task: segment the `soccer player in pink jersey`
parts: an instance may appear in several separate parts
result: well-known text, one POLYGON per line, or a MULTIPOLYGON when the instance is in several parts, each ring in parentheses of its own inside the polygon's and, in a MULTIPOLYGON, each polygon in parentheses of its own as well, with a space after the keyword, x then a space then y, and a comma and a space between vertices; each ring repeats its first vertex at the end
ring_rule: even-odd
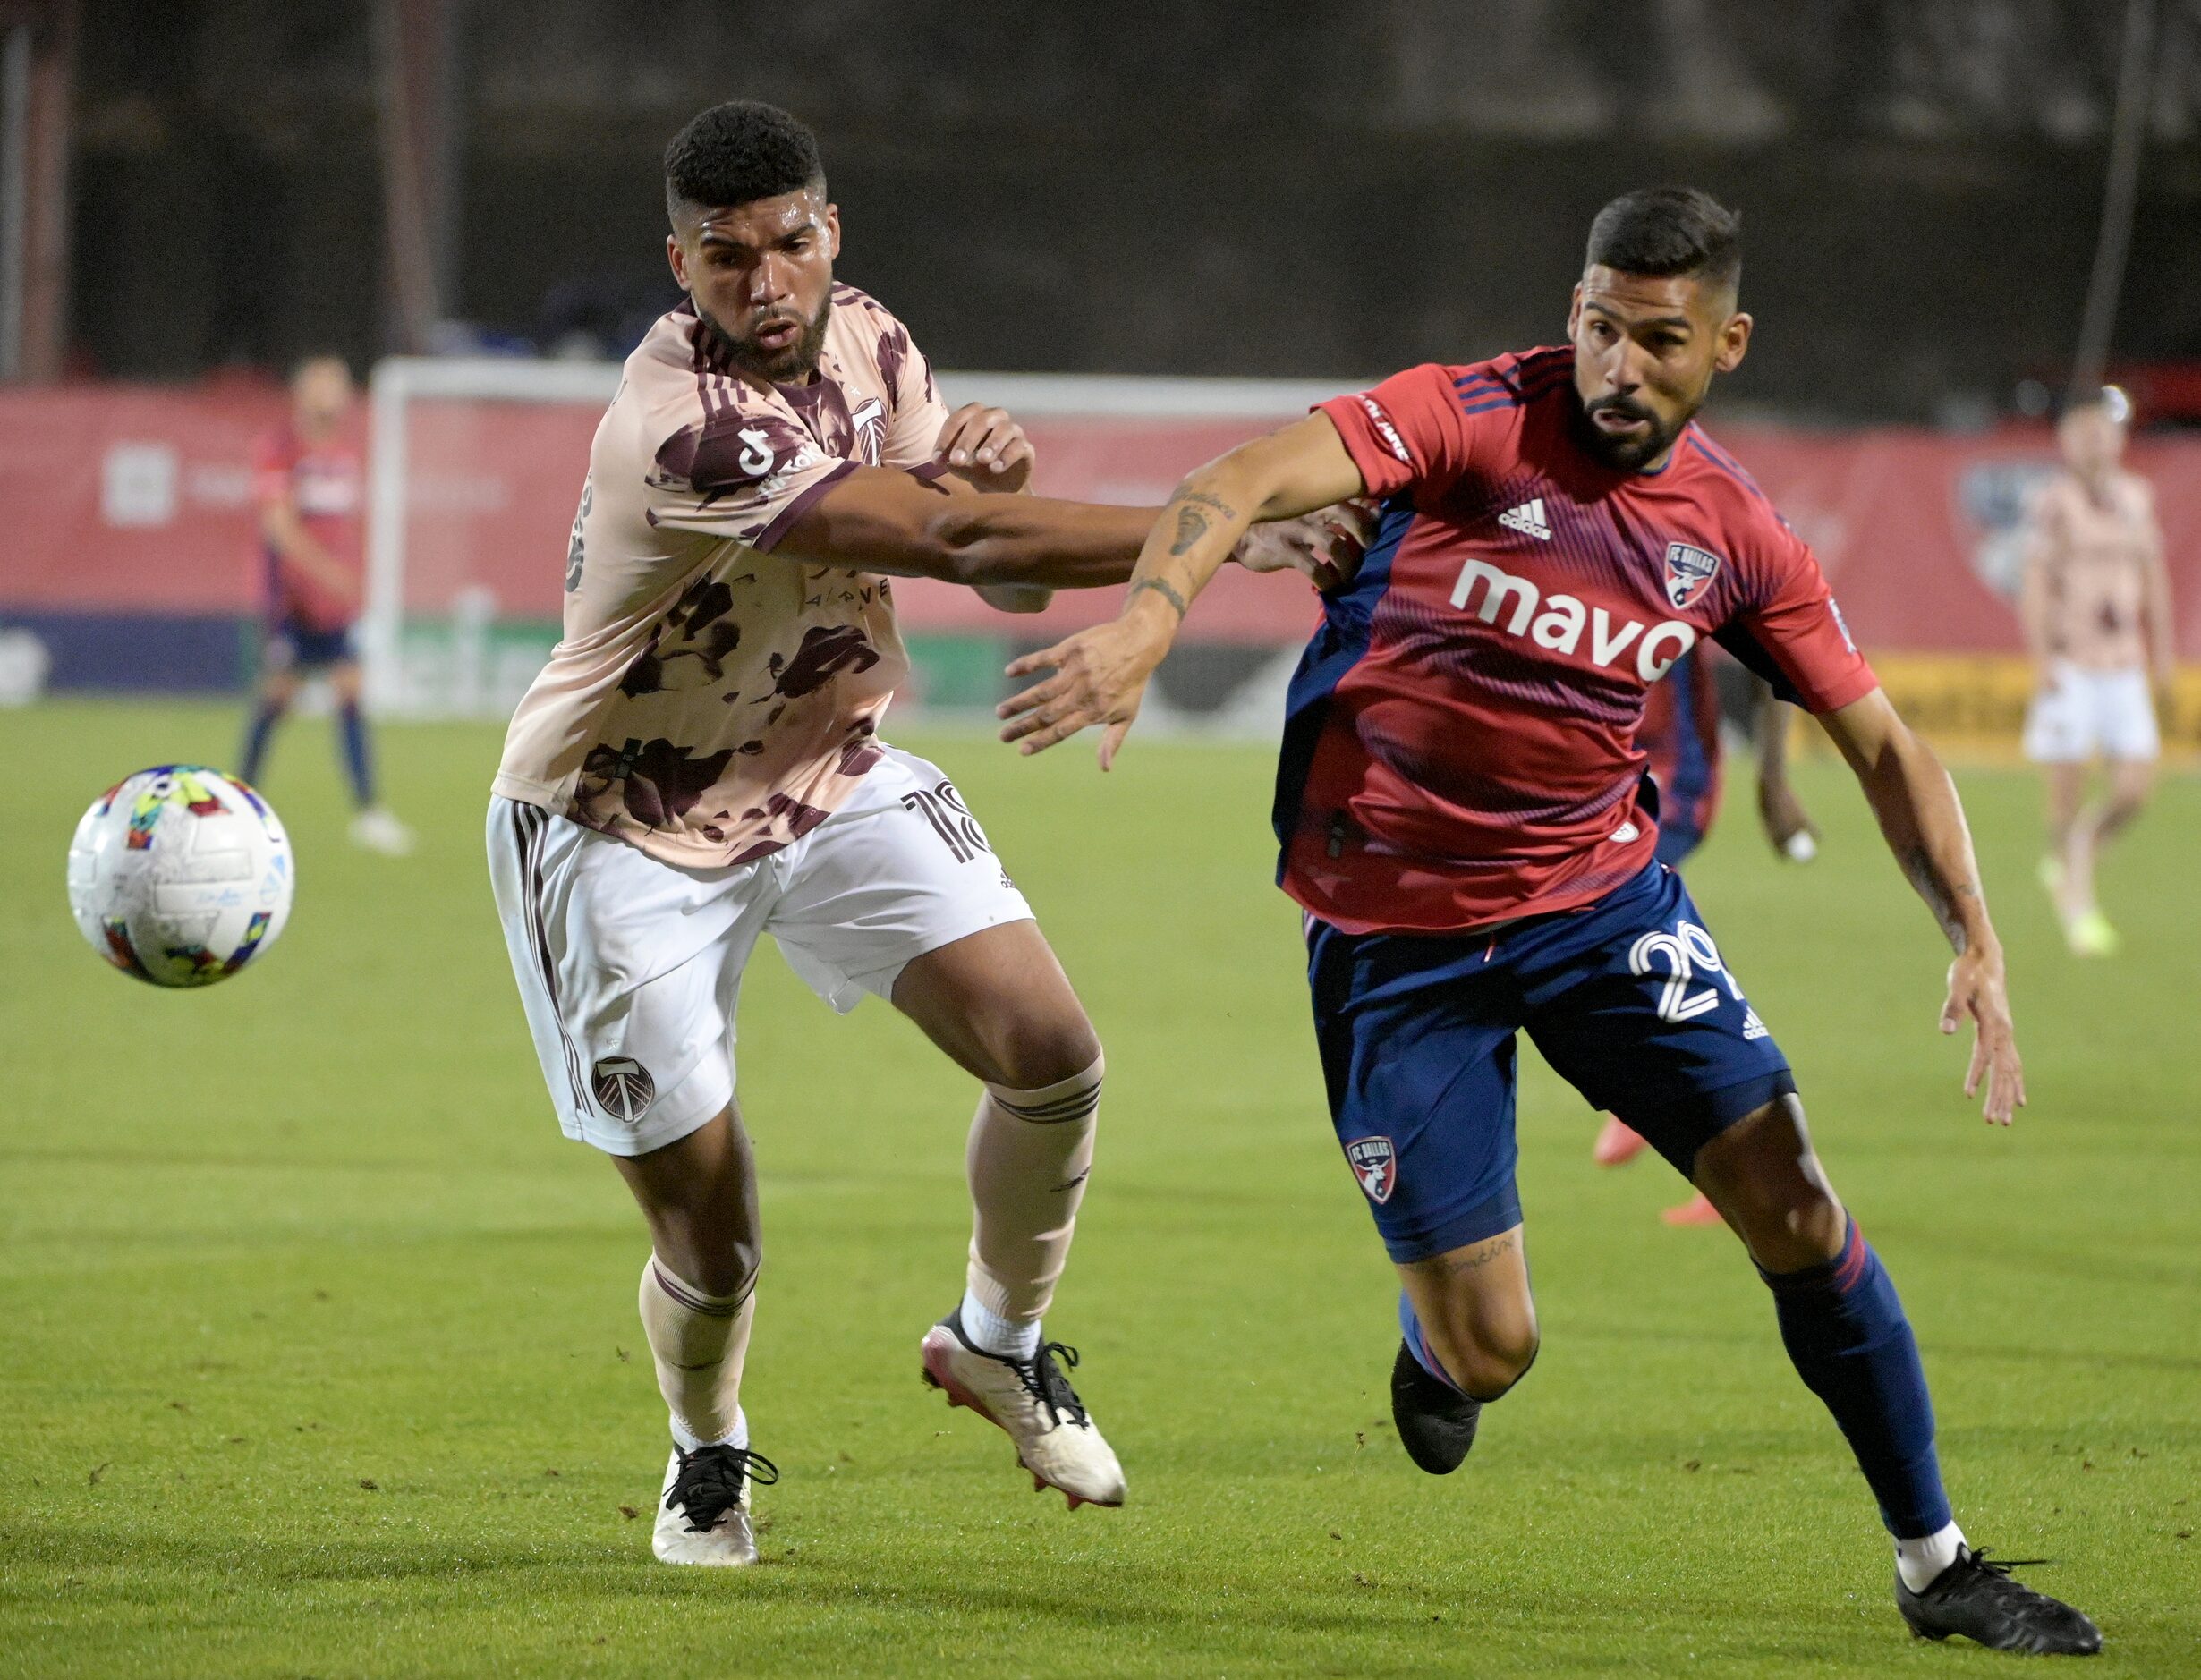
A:
POLYGON ((396 856, 411 851, 412 833, 377 800, 353 632, 361 600, 363 551, 363 481, 354 386, 347 365, 338 357, 316 354, 300 362, 291 377, 291 416, 255 445, 253 488, 259 516, 265 612, 259 683, 242 757, 242 778, 259 785, 275 730, 297 698, 302 676, 323 674, 336 703, 338 737, 355 809, 350 836, 361 846, 396 856))
POLYGON ((2174 669, 2170 588, 2151 489, 2144 479, 2120 467, 2130 404, 2121 391, 2111 386, 2066 410, 2057 431, 2066 467, 2037 494, 2030 511, 2018 611, 2038 687, 2025 725, 2024 750, 2046 773, 2048 849, 2040 869, 2074 955, 2112 955, 2120 938, 2095 900, 2095 871, 2102 849, 2141 812, 2152 790, 2160 750, 2156 705, 2166 704, 2174 669), (2087 776, 2096 758, 2106 760, 2106 791, 2099 802, 2086 802, 2087 776))
MULTIPOLYGON (((1090 1169, 1103 1069, 1100 1039, 976 819, 941 769, 881 740, 879 725, 909 666, 893 614, 892 576, 930 576, 972 585, 1000 605, 1043 606, 1046 588, 1125 582, 1157 510, 1050 502, 1024 495, 1032 449, 1007 415, 973 404, 949 415, 907 330, 875 300, 834 278, 841 227, 813 137, 783 110, 739 101, 699 115, 667 148, 668 261, 687 298, 644 336, 596 434, 564 565, 564 636, 513 717, 488 817, 491 878, 525 1012, 562 1130, 613 1157, 651 1234, 639 1305, 674 1437, 652 1548, 666 1563, 738 1565, 755 1561, 749 1487, 778 1473, 752 1447, 739 1397, 761 1252, 753 1162, 735 1097, 734 1022, 741 980, 758 937, 769 932, 799 976, 837 1011, 884 997, 983 1086, 965 1153, 975 1221, 961 1302, 921 1338, 926 1379, 1007 1431, 1033 1478, 1079 1503, 1121 1504, 1123 1471, 1066 1375, 1076 1354, 1041 1336, 1090 1169)), ((1337 520, 1270 529, 1239 551, 1257 569, 1322 569, 1354 548, 1337 520)))
POLYGON ((1940 1030, 1976 1030, 1964 1088, 2001 1124, 2025 1099, 2002 966, 1960 805, 1946 771, 1896 714, 1848 633, 1814 558, 1742 470, 1693 420, 1714 378, 1742 362, 1754 323, 1738 310, 1739 219, 1701 191, 1661 188, 1624 195, 1596 216, 1568 318, 1569 343, 1465 366, 1423 365, 1228 454, 1186 479, 1149 539, 1121 616, 1010 666, 1050 675, 1004 703, 1005 735, 1036 751, 1098 724, 1103 768, 1113 759, 1193 600, 1253 516, 1272 519, 1365 494, 1381 499, 1378 531, 1350 586, 1331 592, 1289 697, 1274 809, 1282 886, 1303 910, 1319 1049, 1339 1145, 1399 1274, 1401 1343, 1392 1370, 1393 1418, 1416 1464, 1446 1474, 1465 1460, 1483 1409, 1525 1375, 1539 1346, 1515 1175, 1515 1049, 1519 1031, 1595 1106, 1622 1114, 1720 1209, 1770 1288, 1790 1361, 1845 1434, 1896 1545, 1896 1604, 1914 1632, 2023 1651, 2095 1651, 2095 1625, 1967 1545, 1942 1487, 1923 1363, 1894 1285, 1814 1156, 1792 1072, 1658 845, 1637 732, 1649 690, 1707 635, 1815 715, 1853 769, 1894 854, 1954 948, 1940 1030))

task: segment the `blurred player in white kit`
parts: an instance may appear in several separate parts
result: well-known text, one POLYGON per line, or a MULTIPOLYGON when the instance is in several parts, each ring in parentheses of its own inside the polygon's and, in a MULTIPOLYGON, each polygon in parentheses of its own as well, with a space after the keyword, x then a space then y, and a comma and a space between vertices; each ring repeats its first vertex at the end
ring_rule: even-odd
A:
MULTIPOLYGON (((837 1011, 886 997, 983 1087, 966 1150, 974 1224, 963 1298, 921 1343, 926 1379, 1007 1431, 1033 1479, 1079 1503, 1121 1504, 1124 1473, 1066 1375, 1076 1354, 1041 1337, 1090 1167, 1103 1069, 1100 1043, 1024 899, 942 770, 879 739, 879 724, 908 668, 888 575, 927 575, 975 586, 998 606, 1043 606, 1046 589, 1126 582, 1158 510, 1050 502, 1024 495, 1031 446, 1006 414, 973 404, 949 415, 908 332, 879 302, 833 278, 841 232, 813 137, 783 110, 737 101, 696 117, 667 149, 668 260, 688 299, 658 321, 632 356, 596 437, 565 564, 565 636, 513 718, 488 818, 492 882, 531 1030, 563 1130, 614 1158, 652 1235, 639 1303, 674 1436, 652 1549, 668 1564, 752 1563, 749 1487, 778 1472, 752 1448, 738 1397, 761 1255, 754 1165, 735 1099, 734 1021, 742 973, 759 935, 771 933, 795 972, 837 1011)), ((1239 552, 1257 570, 1297 566, 1319 579, 1355 546, 1336 520, 1268 526, 1239 552)))
POLYGON ((2095 897, 2095 868, 2104 845, 2138 815, 2151 793, 2160 750, 2156 705, 2166 702, 2174 669, 2170 590, 2152 492, 2145 479, 2120 467, 2130 404, 2113 386, 2067 409, 2057 430, 2066 468, 2040 490, 2031 508, 2018 608, 2037 685, 2024 732, 2025 751, 2046 774, 2047 849, 2040 869, 2074 955, 2112 955, 2120 941, 2095 897), (2088 775, 2096 758, 2105 760, 2105 789, 2100 800, 2086 802, 2088 775))

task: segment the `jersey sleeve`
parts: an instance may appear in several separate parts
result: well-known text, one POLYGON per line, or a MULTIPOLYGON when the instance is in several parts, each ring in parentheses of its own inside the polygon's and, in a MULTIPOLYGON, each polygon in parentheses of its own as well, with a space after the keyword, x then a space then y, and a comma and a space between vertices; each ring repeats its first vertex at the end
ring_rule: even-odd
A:
POLYGON ((648 495, 646 516, 650 525, 734 540, 769 553, 790 526, 833 484, 854 470, 856 462, 826 454, 794 422, 769 412, 727 405, 676 429, 659 447, 645 480, 648 495))
POLYGON ((907 330, 896 321, 881 336, 879 352, 880 373, 893 400, 880 454, 881 465, 925 476, 949 412, 939 394, 927 357, 912 344, 907 330))
POLYGON ((1424 364, 1396 375, 1370 390, 1331 399, 1315 406, 1335 425, 1371 496, 1380 498, 1408 489, 1441 490, 1457 480, 1467 469, 1471 451, 1467 426, 1448 370, 1436 364, 1424 364))
POLYGON ((1834 711, 1865 697, 1879 685, 1877 677, 1856 645, 1814 554, 1783 522, 1770 547, 1763 583, 1753 600, 1715 634, 1720 643, 1772 686, 1777 696, 1816 714, 1834 711))

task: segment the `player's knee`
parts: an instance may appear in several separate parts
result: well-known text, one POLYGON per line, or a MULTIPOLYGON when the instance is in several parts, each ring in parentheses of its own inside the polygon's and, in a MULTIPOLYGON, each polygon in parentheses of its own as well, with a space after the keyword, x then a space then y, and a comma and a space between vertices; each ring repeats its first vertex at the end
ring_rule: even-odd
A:
POLYGON ((717 1296, 736 1296, 747 1294, 755 1280, 761 1265, 761 1243, 752 1236, 712 1235, 694 1233, 676 1269, 701 1290, 717 1296))
POLYGON ((1486 1401, 1498 1399, 1521 1380, 1534 1362, 1541 1344, 1534 1315, 1500 1326, 1479 1325, 1459 1335, 1431 1336, 1433 1350, 1456 1384, 1472 1397, 1486 1401))
POLYGON ((1532 1323, 1524 1334, 1478 1348, 1462 1375, 1463 1385, 1471 1396, 1486 1401, 1500 1398, 1523 1379, 1535 1362, 1541 1341, 1532 1323))
POLYGON ((1095 1069, 1102 1058, 1101 1045, 1092 1027, 1081 1010, 1059 1017, 1020 1022, 1003 1033, 995 1053, 996 1073, 989 1083, 1016 1090, 1035 1090, 1059 1084, 1095 1069))
POLYGON ((1822 1176, 1814 1173, 1795 1178, 1744 1180, 1719 1200, 1757 1264, 1775 1272, 1800 1269, 1840 1255, 1846 1231, 1847 1214, 1822 1176))

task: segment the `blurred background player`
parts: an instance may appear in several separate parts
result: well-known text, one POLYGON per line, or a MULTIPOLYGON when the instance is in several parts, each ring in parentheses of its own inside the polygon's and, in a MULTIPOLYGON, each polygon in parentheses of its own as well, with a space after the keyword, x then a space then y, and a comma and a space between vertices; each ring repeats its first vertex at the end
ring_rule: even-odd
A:
POLYGON ((2075 955, 2113 955, 2120 938, 2095 901, 2095 868, 2102 847, 2137 816, 2152 790, 2160 745, 2155 704, 2167 701, 2174 666, 2169 583, 2151 488, 2144 479, 2120 467, 2130 406, 2122 392, 2112 386, 2068 409, 2057 429, 2065 468, 2039 491, 2031 510, 2018 608, 2037 683, 2024 734, 2025 752, 2046 772, 2047 850, 2040 871, 2075 955), (2096 801, 2085 801, 2089 770, 2096 757, 2105 760, 2105 790, 2096 801))
POLYGON ((346 363, 336 356, 315 355, 297 364, 291 379, 292 409, 287 421, 263 437, 256 447, 254 481, 264 570, 265 625, 258 698, 242 751, 241 774, 246 782, 259 787, 274 733, 310 675, 325 676, 335 704, 342 759, 356 812, 349 831, 354 844, 393 856, 410 852, 413 838, 405 826, 377 803, 353 632, 362 592, 363 478, 354 386, 346 363))
MULTIPOLYGON (((1678 870, 1707 836, 1717 816, 1723 790, 1724 758, 1717 658, 1701 646, 1689 649, 1647 694, 1637 742, 1649 755, 1647 771, 1658 791, 1656 861, 1678 870)), ((1809 861, 1816 853, 1817 834, 1787 775, 1788 717, 1770 686, 1752 675, 1751 728, 1757 762, 1757 804, 1766 836, 1779 855, 1797 862, 1809 861)), ((1593 1145, 1593 1158, 1601 1167, 1617 1167, 1632 1160, 1646 1147, 1646 1140, 1616 1116, 1608 1116, 1593 1145)), ((1716 1226, 1723 1222, 1711 1201, 1699 1191, 1661 1216, 1673 1226, 1716 1226)))

